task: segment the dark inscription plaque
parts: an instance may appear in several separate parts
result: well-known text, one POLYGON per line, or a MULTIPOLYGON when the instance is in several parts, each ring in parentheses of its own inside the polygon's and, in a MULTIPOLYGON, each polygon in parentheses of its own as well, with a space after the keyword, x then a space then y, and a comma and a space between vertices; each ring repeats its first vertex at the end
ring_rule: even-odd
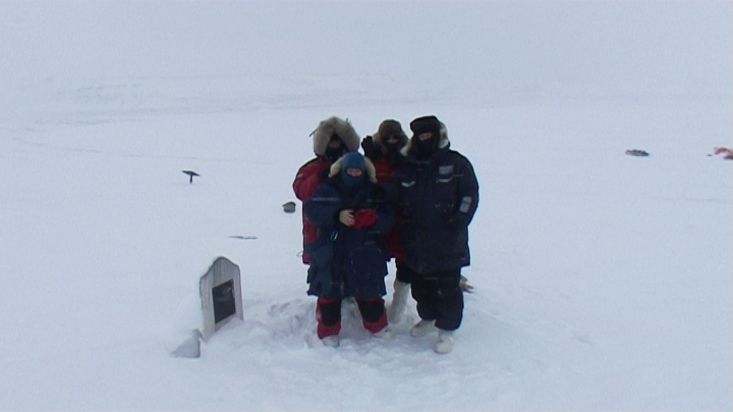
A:
POLYGON ((222 321, 235 314, 236 311, 233 280, 229 281, 217 286, 212 289, 212 293, 215 323, 222 321))

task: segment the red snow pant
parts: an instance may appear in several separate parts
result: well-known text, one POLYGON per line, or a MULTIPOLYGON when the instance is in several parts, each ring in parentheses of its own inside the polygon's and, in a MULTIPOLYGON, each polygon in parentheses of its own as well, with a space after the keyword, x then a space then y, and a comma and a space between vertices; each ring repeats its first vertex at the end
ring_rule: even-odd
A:
MULTIPOLYGON (((340 332, 341 324, 341 307, 342 299, 328 298, 319 297, 316 306, 317 334, 320 339, 329 336, 336 335, 340 332)), ((369 332, 374 333, 381 331, 387 324, 387 320, 384 301, 380 296, 376 298, 362 299, 356 299, 359 310, 362 317, 363 325, 369 332)))

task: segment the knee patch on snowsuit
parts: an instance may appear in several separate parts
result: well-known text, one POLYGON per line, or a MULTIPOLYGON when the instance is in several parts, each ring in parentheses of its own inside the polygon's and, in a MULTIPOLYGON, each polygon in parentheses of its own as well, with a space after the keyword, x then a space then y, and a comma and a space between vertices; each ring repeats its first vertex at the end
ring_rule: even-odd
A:
POLYGON ((341 318, 341 299, 318 298, 316 310, 318 322, 329 326, 340 322, 341 318))
POLYGON ((363 320, 369 322, 374 322, 384 315, 385 310, 384 301, 382 298, 377 298, 373 299, 358 299, 357 303, 363 320))
POLYGON ((327 298, 318 298, 316 306, 317 336, 322 339, 328 336, 338 335, 341 327, 341 301, 327 298))
POLYGON ((388 325, 384 301, 382 298, 375 298, 373 299, 358 299, 357 303, 362 317, 364 328, 373 333, 378 332, 388 325))

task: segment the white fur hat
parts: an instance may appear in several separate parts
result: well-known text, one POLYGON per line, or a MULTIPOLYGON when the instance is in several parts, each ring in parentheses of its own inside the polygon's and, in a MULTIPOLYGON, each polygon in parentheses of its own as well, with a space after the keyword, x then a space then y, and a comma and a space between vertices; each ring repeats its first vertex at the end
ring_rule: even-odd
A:
POLYGON ((330 139, 333 135, 337 135, 341 138, 348 151, 356 151, 359 147, 361 139, 349 122, 334 116, 320 122, 318 126, 313 133, 313 143, 314 153, 319 156, 324 156, 330 139))

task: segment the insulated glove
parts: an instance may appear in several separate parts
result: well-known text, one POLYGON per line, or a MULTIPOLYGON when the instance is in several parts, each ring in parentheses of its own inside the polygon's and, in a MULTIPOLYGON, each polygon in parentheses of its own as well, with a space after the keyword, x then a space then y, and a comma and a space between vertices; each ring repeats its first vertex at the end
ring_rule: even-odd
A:
POLYGON ((375 160, 381 156, 381 152, 379 148, 374 142, 372 136, 367 136, 361 141, 361 146, 364 152, 365 157, 369 158, 371 160, 375 160))
POLYGON ((369 227, 375 224, 377 220, 377 214, 376 210, 372 209, 358 209, 354 214, 354 222, 353 227, 358 229, 363 228, 369 227))

